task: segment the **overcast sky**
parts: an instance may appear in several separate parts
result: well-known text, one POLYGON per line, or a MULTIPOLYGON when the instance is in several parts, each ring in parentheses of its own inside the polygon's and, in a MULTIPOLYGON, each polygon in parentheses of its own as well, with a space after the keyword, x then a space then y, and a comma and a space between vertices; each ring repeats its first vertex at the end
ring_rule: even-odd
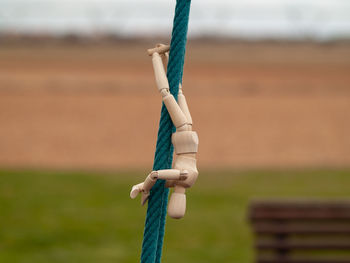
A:
MULTIPOLYGON (((189 30, 190 36, 198 36, 202 35, 253 38, 313 38, 321 40, 343 37, 350 38, 350 0, 193 0, 192 5, 189 30)), ((0 0, 0 32, 39 32, 56 34, 71 33, 89 34, 94 33, 111 33, 126 36, 139 36, 161 34, 169 35, 170 33, 174 10, 175 0, 59 0, 0 0)))

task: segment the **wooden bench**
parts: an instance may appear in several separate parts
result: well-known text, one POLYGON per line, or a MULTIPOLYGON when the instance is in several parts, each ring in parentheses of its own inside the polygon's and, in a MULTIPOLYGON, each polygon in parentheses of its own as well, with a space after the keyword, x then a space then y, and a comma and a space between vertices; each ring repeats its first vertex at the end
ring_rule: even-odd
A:
POLYGON ((261 201, 251 203, 249 211, 249 219, 253 227, 253 231, 255 235, 255 249, 257 250, 256 263, 350 263, 350 202, 303 202, 261 201))

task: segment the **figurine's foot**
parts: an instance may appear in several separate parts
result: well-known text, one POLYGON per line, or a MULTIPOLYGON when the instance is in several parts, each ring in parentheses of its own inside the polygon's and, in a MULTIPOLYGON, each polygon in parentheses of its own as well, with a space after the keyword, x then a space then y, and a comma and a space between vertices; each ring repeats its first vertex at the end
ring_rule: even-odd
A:
POLYGON ((169 52, 170 48, 170 46, 168 45, 161 44, 157 44, 155 48, 148 49, 147 52, 150 57, 151 55, 152 57, 153 53, 163 54, 167 52, 169 52))

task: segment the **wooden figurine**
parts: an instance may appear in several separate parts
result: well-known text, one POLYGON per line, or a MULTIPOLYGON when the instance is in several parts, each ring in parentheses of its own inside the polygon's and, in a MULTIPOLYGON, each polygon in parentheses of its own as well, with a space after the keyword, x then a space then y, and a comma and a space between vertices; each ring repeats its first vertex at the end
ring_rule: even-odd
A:
POLYGON ((133 186, 129 196, 134 199, 140 193, 142 193, 141 204, 143 205, 147 202, 151 189, 158 179, 166 180, 165 186, 169 188, 174 188, 168 204, 168 213, 170 217, 178 219, 184 216, 186 208, 186 197, 185 192, 186 188, 190 188, 195 182, 198 176, 198 171, 196 165, 196 154, 198 150, 198 137, 196 132, 192 130, 192 120, 185 97, 183 93, 181 83, 179 86, 178 103, 169 90, 169 86, 162 60, 162 56, 168 57, 169 45, 158 44, 156 47, 148 50, 148 54, 152 56, 152 60, 155 76, 157 86, 163 101, 170 115, 172 121, 177 130, 172 136, 172 141, 175 151, 175 156, 172 169, 153 171, 148 175, 144 182, 133 186))

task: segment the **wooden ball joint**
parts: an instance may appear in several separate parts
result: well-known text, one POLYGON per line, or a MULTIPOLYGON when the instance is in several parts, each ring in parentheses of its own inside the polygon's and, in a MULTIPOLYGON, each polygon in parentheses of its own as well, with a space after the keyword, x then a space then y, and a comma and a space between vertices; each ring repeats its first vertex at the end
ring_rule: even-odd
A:
POLYGON ((192 130, 192 120, 185 97, 183 93, 181 84, 179 85, 178 102, 169 91, 169 86, 162 59, 162 56, 168 59, 169 45, 157 44, 155 48, 147 50, 148 54, 152 56, 152 60, 156 83, 159 91, 173 123, 176 128, 176 132, 172 136, 172 141, 175 151, 175 156, 172 169, 153 171, 147 176, 144 182, 133 186, 129 196, 133 199, 141 192, 141 204, 143 205, 147 202, 151 189, 159 178, 167 181, 165 186, 169 188, 174 188, 168 204, 168 215, 173 218, 179 219, 184 216, 186 209, 186 196, 185 194, 186 188, 190 188, 195 182, 198 176, 198 171, 196 165, 196 154, 198 150, 198 137, 196 132, 192 130))

